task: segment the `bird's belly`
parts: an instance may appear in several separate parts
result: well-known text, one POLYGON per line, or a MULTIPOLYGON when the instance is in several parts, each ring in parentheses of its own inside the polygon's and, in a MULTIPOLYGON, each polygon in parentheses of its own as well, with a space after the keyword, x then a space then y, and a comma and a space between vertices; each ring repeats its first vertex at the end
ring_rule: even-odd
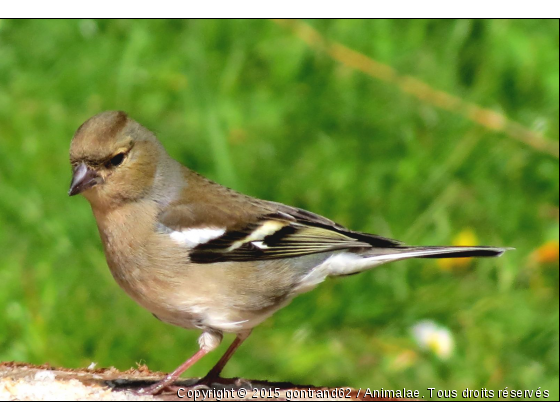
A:
POLYGON ((185 264, 179 267, 175 265, 168 265, 164 267, 148 266, 136 260, 133 264, 129 261, 118 260, 113 253, 112 258, 108 258, 108 264, 117 283, 130 297, 160 320, 166 323, 188 329, 212 329, 228 332, 237 332, 253 327, 274 312, 273 310, 263 318, 263 314, 272 305, 261 305, 267 308, 252 308, 250 302, 245 301, 245 293, 237 294, 228 288, 227 273, 220 269, 214 269, 207 273, 200 273, 196 266, 185 264), (127 266, 127 270, 123 273, 122 266, 127 266))
POLYGON ((203 264, 189 263, 188 254, 178 251, 173 255, 169 255, 169 248, 164 248, 156 243, 149 247, 128 248, 128 252, 120 254, 119 250, 127 248, 120 246, 116 249, 106 249, 107 260, 112 273, 120 287, 138 303, 163 322, 189 329, 196 328, 204 329, 208 328, 228 332, 236 332, 252 328, 289 303, 294 296, 294 291, 300 280, 316 263, 315 259, 322 257, 303 258, 298 264, 295 260, 288 264, 279 260, 265 261, 257 264, 244 262, 230 262, 203 264), (165 253, 160 251, 166 249, 165 253))

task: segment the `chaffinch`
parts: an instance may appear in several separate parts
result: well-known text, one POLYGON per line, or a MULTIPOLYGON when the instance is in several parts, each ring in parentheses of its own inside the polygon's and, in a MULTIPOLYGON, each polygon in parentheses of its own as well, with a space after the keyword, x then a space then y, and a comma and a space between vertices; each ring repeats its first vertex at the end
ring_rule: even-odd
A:
POLYGON ((409 246, 395 240, 371 234, 352 231, 324 217, 290 206, 247 196, 213 182, 173 160, 153 133, 120 111, 107 111, 92 117, 79 127, 71 142, 70 157, 73 173, 69 195, 81 194, 89 201, 98 226, 109 268, 117 283, 138 303, 163 322, 189 329, 200 329, 199 351, 162 380, 141 391, 152 394, 159 392, 174 381, 189 367, 220 344, 224 332, 236 334, 236 338, 221 359, 201 382, 207 384, 216 379, 233 354, 255 326, 289 303, 297 295, 312 289, 329 276, 343 276, 358 273, 384 263, 411 258, 493 257, 501 255, 507 248, 473 246, 469 247, 409 246))

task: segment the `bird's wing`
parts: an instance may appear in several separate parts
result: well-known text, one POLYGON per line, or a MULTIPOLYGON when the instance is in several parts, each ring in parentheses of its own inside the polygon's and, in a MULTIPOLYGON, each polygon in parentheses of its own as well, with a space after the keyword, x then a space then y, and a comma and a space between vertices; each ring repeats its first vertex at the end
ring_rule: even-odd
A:
MULTIPOLYGON (((189 238, 191 261, 197 263, 208 263, 230 261, 250 261, 297 257, 305 255, 347 249, 365 249, 375 247, 389 248, 400 247, 400 243, 391 239, 351 231, 323 217, 304 210, 277 203, 261 201, 262 209, 240 217, 232 210, 230 218, 224 217, 224 213, 228 213, 227 207, 216 208, 206 207, 206 212, 219 212, 221 222, 228 219, 228 223, 221 223, 210 226, 193 225, 192 211, 174 212, 172 218, 168 212, 167 217, 160 217, 160 223, 172 230, 171 234, 180 241, 182 237, 189 238), (172 219, 174 223, 166 223, 166 219, 172 219), (180 213, 185 215, 182 219, 180 213)), ((209 219, 206 213, 205 221, 209 219)))

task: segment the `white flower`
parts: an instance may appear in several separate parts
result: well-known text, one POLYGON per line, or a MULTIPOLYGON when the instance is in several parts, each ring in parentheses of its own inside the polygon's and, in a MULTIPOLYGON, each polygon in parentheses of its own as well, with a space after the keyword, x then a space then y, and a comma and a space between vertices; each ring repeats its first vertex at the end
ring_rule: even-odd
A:
POLYGON ((429 320, 425 320, 417 323, 412 327, 412 333, 416 341, 420 348, 430 350, 441 359, 446 359, 450 357, 454 347, 454 341, 451 332, 446 328, 438 325, 434 322, 429 320))

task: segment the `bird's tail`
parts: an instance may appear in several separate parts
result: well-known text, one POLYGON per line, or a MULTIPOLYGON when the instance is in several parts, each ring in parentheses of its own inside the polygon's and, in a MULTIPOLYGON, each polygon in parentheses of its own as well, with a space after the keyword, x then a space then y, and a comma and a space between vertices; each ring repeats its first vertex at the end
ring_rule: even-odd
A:
POLYGON ((504 248, 484 246, 405 246, 407 247, 389 248, 375 248, 362 255, 363 258, 381 263, 406 259, 413 258, 452 258, 475 257, 496 257, 500 256, 506 251, 513 248, 504 248))
POLYGON ((475 257, 499 257, 506 251, 514 248, 504 248, 485 246, 420 246, 418 247, 406 247, 403 253, 407 255, 405 258, 452 258, 475 257))
POLYGON ((505 248, 482 246, 404 246, 392 248, 375 248, 369 249, 360 253, 352 252, 345 252, 334 256, 329 260, 330 275, 338 276, 352 274, 366 270, 385 263, 412 258, 451 258, 474 257, 498 257, 511 248, 505 248))

